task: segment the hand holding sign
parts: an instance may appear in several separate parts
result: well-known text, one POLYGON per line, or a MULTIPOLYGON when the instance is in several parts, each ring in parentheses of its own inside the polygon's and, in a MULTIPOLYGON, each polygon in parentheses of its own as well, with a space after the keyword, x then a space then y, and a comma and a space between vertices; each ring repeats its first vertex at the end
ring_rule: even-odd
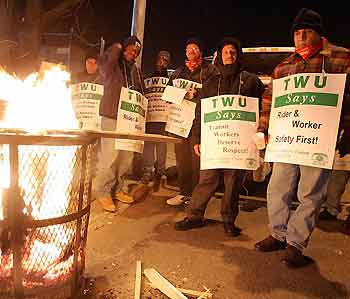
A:
POLYGON ((195 154, 200 157, 200 144, 195 144, 193 147, 195 154))
POLYGON ((186 99, 191 100, 193 99, 197 92, 197 90, 195 89, 189 89, 186 94, 185 97, 186 99))

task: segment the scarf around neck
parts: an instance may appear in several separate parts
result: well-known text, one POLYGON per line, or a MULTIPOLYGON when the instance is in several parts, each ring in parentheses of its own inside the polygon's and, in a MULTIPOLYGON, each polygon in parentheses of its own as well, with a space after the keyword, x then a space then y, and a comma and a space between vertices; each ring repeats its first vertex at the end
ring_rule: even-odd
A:
POLYGON ((321 42, 318 44, 313 46, 313 45, 302 47, 304 48, 296 49, 295 52, 297 53, 305 60, 307 60, 319 52, 322 48, 322 42, 321 42))
POLYGON ((186 59, 185 64, 190 71, 192 71, 197 68, 197 67, 201 65, 202 61, 202 59, 200 58, 194 61, 191 61, 187 60, 186 59))

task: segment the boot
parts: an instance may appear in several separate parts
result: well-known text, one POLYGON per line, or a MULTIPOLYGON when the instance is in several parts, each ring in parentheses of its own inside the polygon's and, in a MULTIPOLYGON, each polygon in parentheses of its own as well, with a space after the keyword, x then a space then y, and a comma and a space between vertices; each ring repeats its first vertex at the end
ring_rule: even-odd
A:
POLYGON ((129 195, 122 191, 121 191, 117 193, 116 198, 119 201, 124 203, 129 204, 133 203, 135 201, 132 196, 129 195))
POLYGON ((102 206, 105 211, 112 212, 112 213, 116 212, 117 209, 111 197, 110 196, 106 196, 104 197, 99 197, 98 199, 102 206))
POLYGON ((287 244, 286 243, 285 241, 281 241, 275 238, 270 235, 270 236, 255 244, 255 248, 260 251, 265 252, 270 252, 285 249, 287 244))
POLYGON ((201 219, 191 219, 186 217, 182 220, 175 223, 175 230, 182 231, 186 231, 195 228, 199 228, 204 226, 205 224, 205 222, 201 219))
POLYGON ((300 250, 294 246, 288 245, 285 254, 284 258, 280 261, 285 265, 290 268, 298 268, 306 266, 314 262, 310 257, 304 256, 300 250))
POLYGON ((226 223, 225 221, 224 226, 224 230, 226 234, 234 237, 238 237, 241 233, 241 228, 240 228, 236 226, 234 225, 236 224, 230 223, 226 223))

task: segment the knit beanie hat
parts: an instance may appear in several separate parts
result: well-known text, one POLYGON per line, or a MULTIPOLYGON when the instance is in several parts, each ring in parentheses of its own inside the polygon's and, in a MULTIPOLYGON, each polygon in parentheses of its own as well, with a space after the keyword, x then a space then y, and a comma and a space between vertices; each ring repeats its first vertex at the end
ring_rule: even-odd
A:
POLYGON ((164 50, 161 50, 160 52, 159 50, 158 57, 164 56, 162 57, 166 57, 169 62, 171 57, 171 56, 169 52, 164 50))
POLYGON ((242 50, 240 42, 238 39, 231 37, 224 37, 220 42, 217 48, 219 54, 221 55, 222 50, 224 46, 229 45, 230 45, 234 46, 237 52, 237 58, 241 56, 242 54, 242 50))
POLYGON ((304 8, 302 8, 299 12, 297 16, 295 18, 292 25, 291 33, 293 34, 295 30, 304 29, 312 29, 319 33, 320 35, 324 35, 324 30, 321 16, 316 12, 310 9, 304 8))
POLYGON ((127 38, 123 41, 123 46, 124 50, 128 45, 134 45, 138 48, 141 49, 141 43, 139 39, 134 35, 131 36, 127 38))

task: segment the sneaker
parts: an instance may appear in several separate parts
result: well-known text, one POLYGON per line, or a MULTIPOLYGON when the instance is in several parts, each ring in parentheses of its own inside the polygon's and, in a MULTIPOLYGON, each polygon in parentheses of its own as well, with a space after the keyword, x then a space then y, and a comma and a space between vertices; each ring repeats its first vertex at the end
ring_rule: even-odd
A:
POLYGON ((270 252, 285 249, 287 244, 286 243, 285 241, 281 241, 275 238, 270 235, 270 236, 255 244, 255 248, 260 251, 265 252, 270 252))
POLYGON ((286 251, 285 255, 281 261, 285 265, 290 268, 298 268, 303 267, 309 264, 314 262, 310 257, 304 256, 300 250, 294 246, 288 245, 286 251))
POLYGON ((225 233, 231 236, 236 237, 240 235, 242 230, 238 227, 231 223, 224 223, 224 229, 225 233))
POLYGON ((176 196, 171 198, 166 201, 167 204, 174 206, 182 205, 185 201, 185 196, 181 195, 176 195, 176 196))
POLYGON ((190 230, 190 229, 202 227, 205 225, 204 221, 201 219, 191 219, 186 217, 182 220, 175 223, 175 230, 182 231, 190 230))
POLYGON ((113 213, 117 211, 117 209, 111 197, 109 196, 105 196, 107 197, 99 197, 98 199, 101 204, 103 209, 106 211, 111 212, 113 213))
POLYGON ((121 191, 117 193, 116 198, 118 201, 129 204, 133 203, 136 200, 131 196, 122 191, 121 191))
POLYGON ((332 215, 327 209, 324 209, 319 215, 319 220, 337 220, 337 216, 332 215))

